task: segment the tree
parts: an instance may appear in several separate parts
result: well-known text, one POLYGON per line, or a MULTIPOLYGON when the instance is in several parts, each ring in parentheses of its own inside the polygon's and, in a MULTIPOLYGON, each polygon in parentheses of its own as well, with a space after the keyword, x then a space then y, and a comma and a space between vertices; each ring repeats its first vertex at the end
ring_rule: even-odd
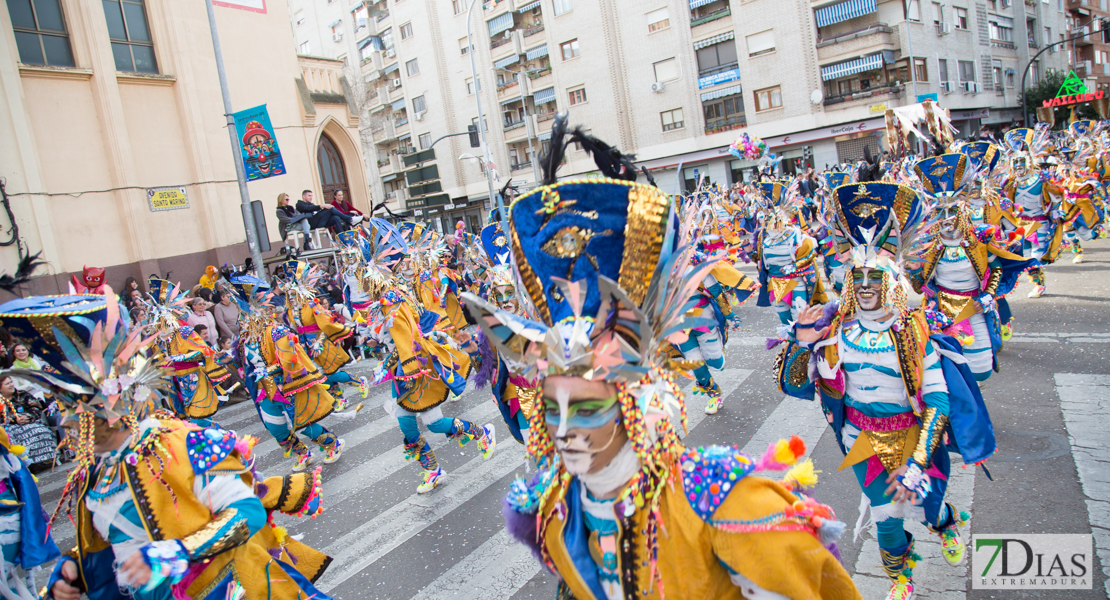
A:
MULTIPOLYGON (((1072 84, 1075 80, 1073 71, 1070 77, 1063 72, 1054 70, 1045 74, 1036 86, 1029 88, 1025 91, 1026 113, 1035 117, 1037 108, 1040 108, 1045 100, 1049 100, 1057 97, 1065 83, 1069 81, 1069 89, 1065 90, 1066 94, 1081 93, 1072 84)), ((1070 118, 1073 106, 1066 106, 1054 108, 1055 128, 1060 129, 1066 127, 1070 118)), ((1074 106, 1077 112, 1077 117, 1083 119, 1100 119, 1092 103, 1084 103, 1074 106)))

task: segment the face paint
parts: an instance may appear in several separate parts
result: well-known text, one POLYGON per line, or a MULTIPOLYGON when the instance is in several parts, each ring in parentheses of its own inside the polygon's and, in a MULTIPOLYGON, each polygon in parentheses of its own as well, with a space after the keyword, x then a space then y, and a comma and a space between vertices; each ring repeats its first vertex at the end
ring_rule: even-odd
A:
POLYGON ((619 406, 616 395, 603 399, 589 399, 576 402, 572 404, 569 401, 569 390, 559 389, 555 400, 544 398, 545 420, 550 427, 557 427, 556 437, 564 437, 569 429, 595 429, 616 420, 619 414, 619 406))

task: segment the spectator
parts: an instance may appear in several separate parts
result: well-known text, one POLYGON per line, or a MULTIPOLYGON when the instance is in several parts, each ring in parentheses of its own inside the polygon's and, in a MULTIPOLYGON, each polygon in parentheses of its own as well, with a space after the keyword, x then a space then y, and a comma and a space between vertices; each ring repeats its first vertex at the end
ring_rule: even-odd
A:
POLYGON ((363 213, 355 208, 350 202, 345 199, 345 194, 341 189, 334 192, 332 204, 336 209, 345 214, 350 216, 363 215, 363 213))
POLYGON ((303 234, 305 239, 303 248, 305 251, 312 250, 312 246, 309 237, 310 227, 309 222, 309 218, 313 216, 311 212, 307 213, 301 212, 289 204, 289 194, 285 193, 280 193, 277 199, 278 204, 276 212, 279 222, 279 233, 282 240, 286 239, 291 229, 299 229, 303 234))
POLYGON ((240 310, 238 304, 232 301, 230 293, 217 292, 213 298, 215 303, 212 309, 212 313, 214 317, 220 335, 233 340, 238 338, 240 334, 238 319, 240 314, 240 310))
POLYGON ((204 298, 196 297, 189 304, 191 310, 186 318, 186 323, 195 328, 199 325, 205 325, 207 330, 204 336, 205 340, 209 345, 214 347, 216 342, 216 326, 213 314, 207 311, 209 304, 204 298))
POLYGON ((360 223, 363 219, 362 215, 347 216, 328 203, 319 206, 313 203, 313 192, 305 189, 302 193, 302 199, 296 203, 296 210, 303 213, 312 213, 308 220, 311 228, 320 228, 325 227, 340 230, 349 228, 360 223))
POLYGON ((215 290, 215 284, 219 277, 219 270, 213 265, 208 265, 205 270, 205 274, 201 276, 198 284, 210 290, 215 290))
POLYGON ((136 290, 141 292, 138 282, 134 277, 128 277, 125 281, 124 285, 120 294, 126 297, 132 290, 136 290))
POLYGON ((192 288, 191 292, 193 297, 197 297, 202 298, 210 304, 212 303, 212 290, 201 285, 198 284, 192 288))
POLYGON ((9 368, 13 359, 11 352, 11 348, 16 342, 15 338, 4 328, 0 326, 0 368, 9 368))
POLYGON ((0 377, 0 402, 3 406, 1 412, 3 420, 3 427, 13 445, 20 445, 26 448, 27 461, 31 464, 32 473, 42 472, 52 465, 56 447, 59 440, 55 433, 49 429, 46 418, 47 405, 45 401, 17 388, 14 377, 4 375, 0 377))
POLYGON ((208 327, 203 324, 197 324, 194 329, 197 334, 203 339, 204 339, 207 345, 212 346, 212 343, 208 341, 208 327))

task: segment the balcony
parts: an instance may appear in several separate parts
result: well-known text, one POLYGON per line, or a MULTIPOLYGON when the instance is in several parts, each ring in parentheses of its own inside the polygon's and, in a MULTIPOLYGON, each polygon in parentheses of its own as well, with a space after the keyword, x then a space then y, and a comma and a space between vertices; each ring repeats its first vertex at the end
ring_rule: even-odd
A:
POLYGON ((498 100, 501 101, 507 100, 511 98, 518 98, 521 93, 520 82, 516 79, 505 82, 497 87, 497 92, 498 100))
POLYGON ((377 15, 375 18, 376 23, 380 23, 391 16, 389 11, 384 11, 377 15))
POLYGON ((543 123, 550 120, 554 119, 557 111, 552 110, 548 112, 538 113, 534 115, 538 123, 543 123))
POLYGON ((726 131, 742 128, 746 126, 746 115, 738 115, 722 119, 717 119, 707 122, 704 131, 706 135, 709 135, 726 131))
POLYGON ((520 163, 512 164, 510 168, 512 172, 521 171, 526 169, 530 169, 532 166, 532 162, 530 161, 520 163))
POLYGON ((897 37, 892 27, 881 23, 876 23, 860 29, 843 33, 832 38, 824 39, 816 44, 818 52, 818 60, 822 62, 853 54, 863 54, 882 49, 895 50, 899 49, 897 37))
POLYGON ((371 126, 373 140, 376 145, 388 144, 397 138, 394 126, 391 119, 383 119, 371 126))
POLYGON ((1006 41, 994 39, 990 39, 991 47, 1005 49, 1009 49, 1013 50, 1016 49, 1016 44, 1011 41, 1006 41))
POLYGON ((695 18, 692 13, 691 18, 691 28, 706 24, 727 17, 731 16, 731 7, 727 6, 723 8, 715 11, 695 18))
POLYGON ((400 155, 396 154, 391 154, 390 156, 383 158, 379 158, 377 161, 379 171, 379 175, 385 176, 402 170, 402 163, 400 155))
POLYGON ((545 28, 543 23, 538 23, 533 25, 524 27, 522 32, 524 38, 530 37, 538 33, 542 32, 545 28))
POLYGON ((826 96, 823 102, 824 106, 828 106, 845 103, 885 96, 900 96, 905 90, 905 85, 900 83, 895 83, 882 86, 840 95, 826 96))
MULTIPOLYGON (((388 89, 390 101, 394 101, 400 99, 404 97, 403 85, 397 85, 395 86, 391 84, 388 89)), ((400 81, 399 78, 394 81, 400 81)))

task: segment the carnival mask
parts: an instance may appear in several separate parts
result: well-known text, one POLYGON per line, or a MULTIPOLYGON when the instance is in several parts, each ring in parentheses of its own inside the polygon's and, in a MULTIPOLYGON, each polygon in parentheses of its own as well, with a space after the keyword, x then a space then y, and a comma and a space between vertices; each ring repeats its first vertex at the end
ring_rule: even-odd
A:
POLYGON ((105 272, 104 268, 92 267, 87 267, 83 267, 82 277, 82 281, 88 288, 96 288, 103 284, 105 272))
POLYGON ((857 305, 860 310, 867 311, 879 310, 883 303, 883 292, 885 273, 881 269, 859 268, 852 271, 853 284, 856 296, 857 305))
POLYGON ((621 419, 620 405, 615 388, 612 384, 575 377, 552 376, 545 379, 543 404, 544 416, 549 434, 567 470, 572 476, 598 472, 610 463, 627 441, 628 436, 621 419))

